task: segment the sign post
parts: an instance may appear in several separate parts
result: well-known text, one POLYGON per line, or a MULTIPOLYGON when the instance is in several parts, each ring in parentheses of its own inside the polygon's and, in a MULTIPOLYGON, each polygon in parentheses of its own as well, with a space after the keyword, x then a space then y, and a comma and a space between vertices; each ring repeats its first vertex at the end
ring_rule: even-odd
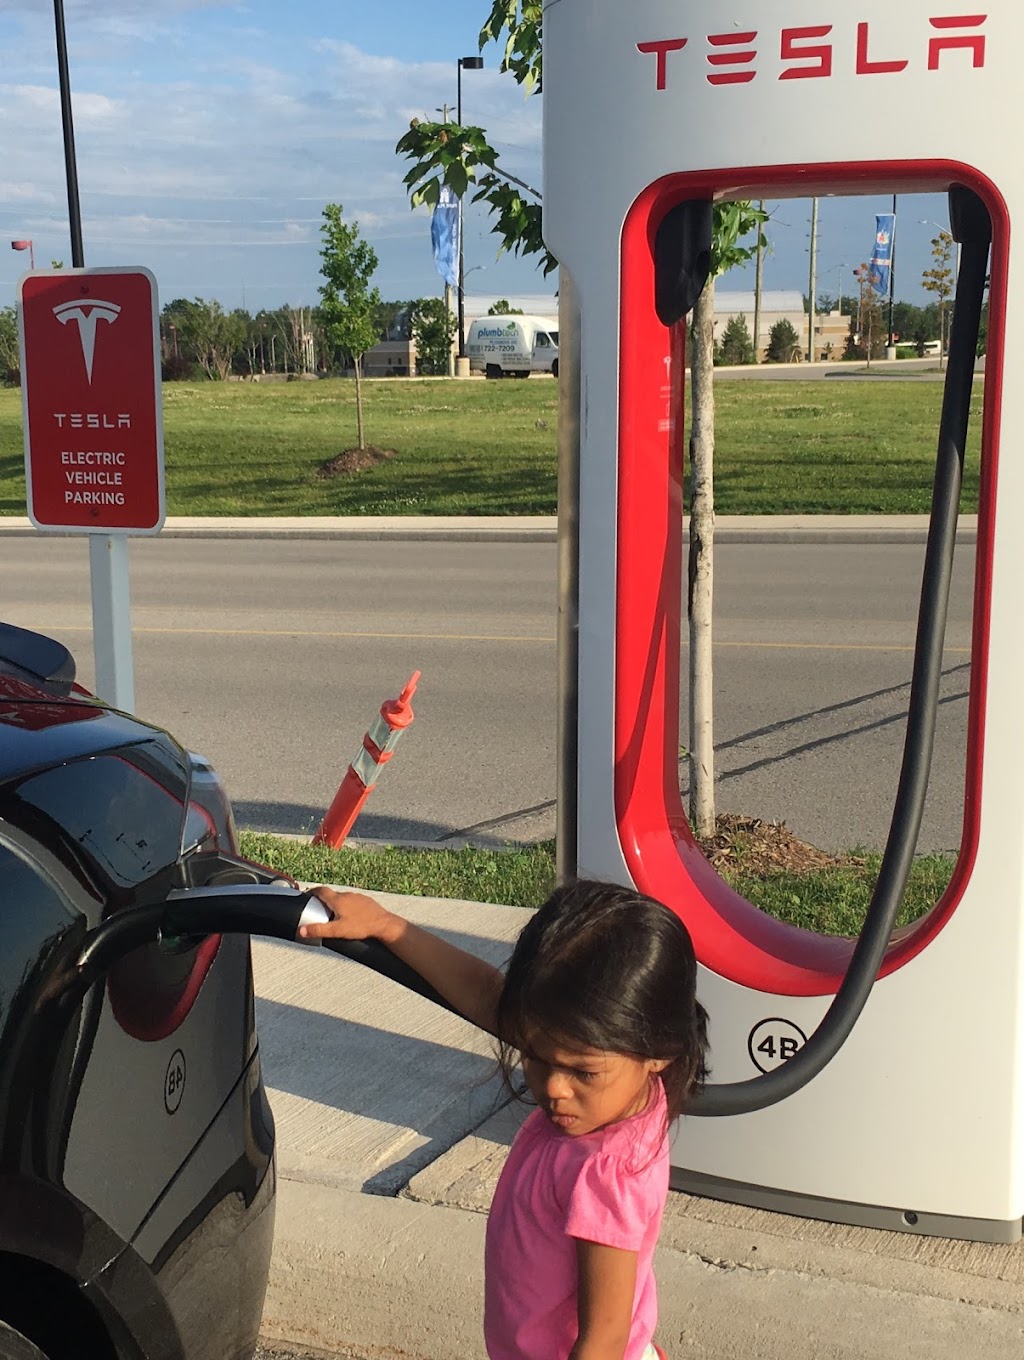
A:
POLYGON ((34 271, 19 281, 18 293, 28 510, 31 520, 40 531, 89 534, 97 692, 123 710, 134 708, 127 551, 127 535, 158 533, 164 521, 163 447, 157 291, 155 277, 146 269, 116 268, 34 271))

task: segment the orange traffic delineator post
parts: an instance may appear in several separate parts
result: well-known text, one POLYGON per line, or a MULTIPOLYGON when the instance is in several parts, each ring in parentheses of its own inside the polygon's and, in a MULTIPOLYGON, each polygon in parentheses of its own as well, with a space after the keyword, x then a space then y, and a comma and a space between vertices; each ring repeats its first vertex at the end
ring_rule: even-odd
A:
POLYGON ((349 767, 333 801, 312 840, 312 844, 339 848, 344 842, 378 779, 381 769, 393 756, 399 739, 415 719, 411 704, 421 673, 416 670, 397 699, 385 701, 364 739, 359 754, 349 767))

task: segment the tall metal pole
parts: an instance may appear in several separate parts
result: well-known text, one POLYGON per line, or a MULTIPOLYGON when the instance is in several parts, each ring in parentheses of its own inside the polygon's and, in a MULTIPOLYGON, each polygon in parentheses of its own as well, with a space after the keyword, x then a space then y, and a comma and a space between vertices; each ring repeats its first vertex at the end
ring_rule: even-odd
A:
POLYGON ((55 28, 62 117, 72 257, 72 266, 78 268, 84 267, 84 254, 74 135, 70 83, 63 0, 54 0, 55 28))
MULTIPOLYGON (((458 358, 465 358, 464 291, 463 219, 463 209, 462 194, 458 199, 458 249, 457 298, 458 358)), ((461 90, 462 59, 457 60, 457 125, 462 128, 461 90)))
MULTIPOLYGON (((131 713, 135 707, 134 676, 131 632, 129 574, 127 534, 89 534, 89 548, 95 678, 96 693, 117 708, 131 713)), ((84 253, 63 0, 54 0, 55 30, 62 115, 72 259, 73 268, 85 268, 84 253)))
POLYGON ((815 197, 812 202, 810 245, 809 289, 809 331, 808 360, 813 363, 815 359, 816 301, 815 299, 816 285, 818 221, 819 201, 815 197))
MULTIPOLYGON (((754 363, 761 363, 762 348, 760 341, 760 325, 763 283, 764 250, 762 224, 759 222, 756 261, 755 288, 754 323, 754 363)), ((763 214, 764 210, 764 200, 758 202, 758 211, 763 214)))
MULTIPOLYGON (((465 341, 464 290, 463 219, 463 202, 461 194, 458 199, 458 283, 457 314, 458 336, 458 356, 461 360, 466 358, 465 341)), ((483 59, 479 57, 466 57, 457 59, 457 113, 456 122, 461 130, 462 123, 461 88, 461 75, 464 67, 475 70, 483 68, 483 59)))
POLYGON ((896 230, 897 194, 893 194, 893 233, 890 256, 889 292, 888 309, 888 347, 890 354, 886 357, 895 358, 894 350, 895 346, 894 337, 894 289, 895 267, 896 230))

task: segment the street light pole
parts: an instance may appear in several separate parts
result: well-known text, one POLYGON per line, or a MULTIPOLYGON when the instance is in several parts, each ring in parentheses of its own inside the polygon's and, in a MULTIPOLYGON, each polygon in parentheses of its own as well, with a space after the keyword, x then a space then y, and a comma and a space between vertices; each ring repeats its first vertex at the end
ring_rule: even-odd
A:
MULTIPOLYGON (((458 200, 458 287, 457 310, 458 340, 458 356, 461 360, 466 358, 465 342, 464 290, 463 258, 463 203, 461 194, 458 200)), ((478 70, 483 68, 483 60, 481 56, 460 57, 457 61, 457 113, 456 122, 460 129, 462 125, 462 109, 461 78, 463 69, 478 70)))
MULTIPOLYGON (((762 350, 760 338, 763 283, 764 251, 764 237, 759 224, 756 258, 755 284, 754 325, 754 361, 757 365, 761 363, 762 350)), ((760 213, 764 214, 764 200, 758 202, 758 209, 760 213)))
MULTIPOLYGON (((115 708, 130 712, 135 708, 134 671, 131 634, 128 541, 126 533, 90 533, 89 548, 96 692, 111 702, 115 708)), ((72 257, 72 267, 84 269, 84 253, 74 136, 68 57, 62 0, 54 0, 55 29, 62 116, 72 257)))
POLYGON ((54 6, 58 68, 61 103, 72 255, 72 265, 76 268, 84 267, 84 253, 74 136, 67 46, 63 6, 63 0, 54 0, 54 6))
POLYGON ((816 293, 817 282, 816 278, 818 234, 819 201, 816 196, 812 201, 810 248, 808 313, 809 340, 808 351, 808 360, 811 364, 815 361, 816 293))

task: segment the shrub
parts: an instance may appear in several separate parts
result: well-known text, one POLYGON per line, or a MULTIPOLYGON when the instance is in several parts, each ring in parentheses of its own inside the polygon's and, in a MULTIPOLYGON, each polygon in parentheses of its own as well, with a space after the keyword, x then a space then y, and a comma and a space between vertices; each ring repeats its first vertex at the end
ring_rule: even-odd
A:
POLYGON ((748 329, 745 317, 740 314, 731 318, 723 333, 721 341, 716 353, 716 362, 726 365, 741 365, 754 363, 755 359, 753 340, 748 329))
POLYGON ((800 354, 800 342, 796 330, 788 319, 782 318, 771 327, 766 357, 768 362, 782 363, 793 362, 800 354))

